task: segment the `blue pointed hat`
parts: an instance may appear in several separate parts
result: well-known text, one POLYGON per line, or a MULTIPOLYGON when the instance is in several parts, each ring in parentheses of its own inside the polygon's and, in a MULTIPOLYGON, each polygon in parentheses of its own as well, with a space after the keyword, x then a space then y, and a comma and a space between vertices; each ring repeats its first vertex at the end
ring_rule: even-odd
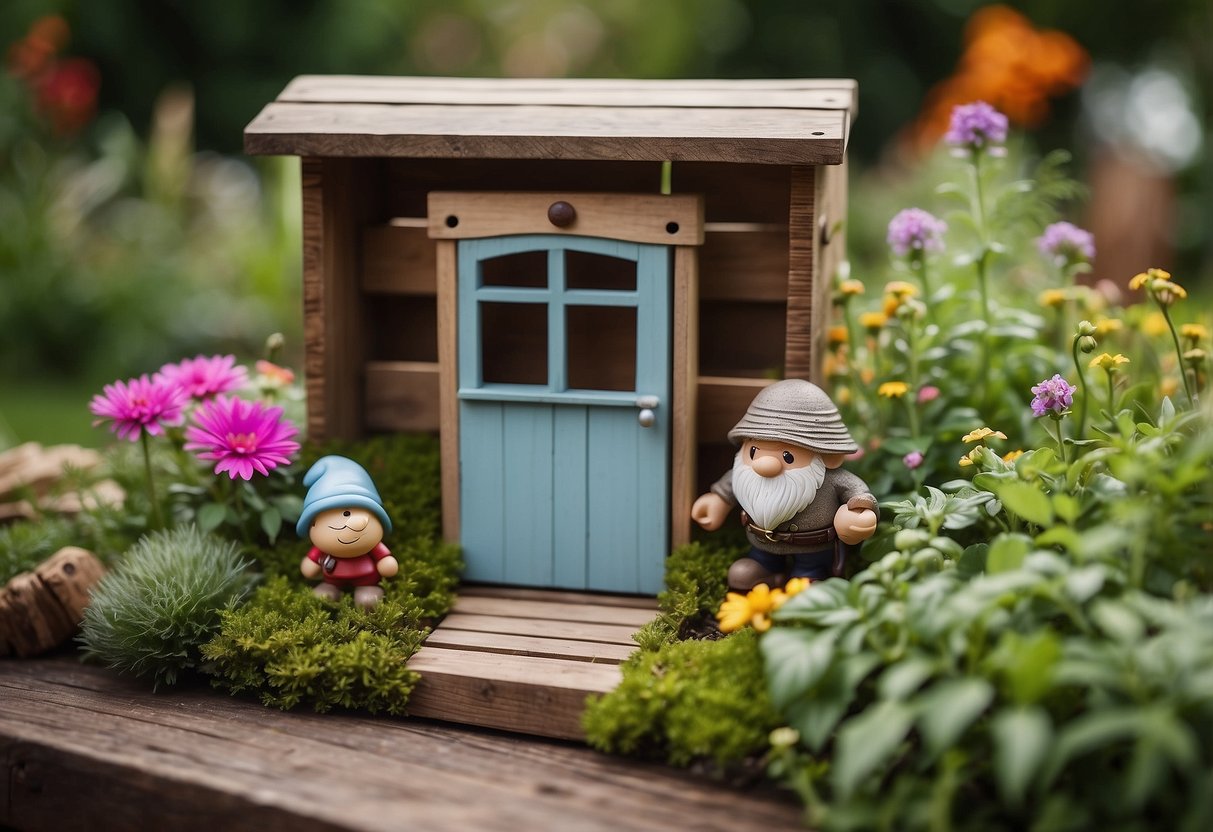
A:
POLYGON ((304 501, 303 510, 296 527, 297 535, 302 538, 308 537, 308 530, 316 515, 330 509, 356 507, 369 510, 380 520, 386 534, 391 532, 392 524, 384 508, 379 494, 369 475, 362 466, 350 459, 335 455, 321 457, 304 475, 303 484, 309 488, 304 501))

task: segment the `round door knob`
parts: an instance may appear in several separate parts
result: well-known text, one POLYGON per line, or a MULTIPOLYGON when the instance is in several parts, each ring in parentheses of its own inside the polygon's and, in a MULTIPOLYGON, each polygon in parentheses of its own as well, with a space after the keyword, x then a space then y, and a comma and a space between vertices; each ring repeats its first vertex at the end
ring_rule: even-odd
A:
POLYGON ((647 428, 653 426, 655 423, 655 414, 653 410, 648 408, 644 408, 639 411, 638 416, 638 421, 641 426, 647 428))
POLYGON ((547 215, 550 222, 557 227, 562 228, 567 228, 576 220, 576 212, 574 208, 570 203, 563 201, 558 201, 551 204, 548 209, 547 215))

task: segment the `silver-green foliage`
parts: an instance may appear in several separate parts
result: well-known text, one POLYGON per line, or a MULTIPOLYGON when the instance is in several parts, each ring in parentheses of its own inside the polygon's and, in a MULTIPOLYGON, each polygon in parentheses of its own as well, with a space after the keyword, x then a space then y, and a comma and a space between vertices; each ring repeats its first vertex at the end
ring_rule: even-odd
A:
POLYGON ((221 611, 242 601, 258 578, 249 572, 236 544, 208 535, 190 525, 144 537, 130 550, 119 567, 100 582, 84 615, 81 640, 86 654, 118 670, 140 676, 152 676, 155 685, 175 683, 182 672, 199 666, 201 646, 218 631, 221 611))

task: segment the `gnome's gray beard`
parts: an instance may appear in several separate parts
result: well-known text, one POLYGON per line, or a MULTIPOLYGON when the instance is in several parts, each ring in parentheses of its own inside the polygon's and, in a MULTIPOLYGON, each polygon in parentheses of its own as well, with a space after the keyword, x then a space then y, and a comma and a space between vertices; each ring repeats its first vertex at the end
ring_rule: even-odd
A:
POLYGON ((772 530, 805 509, 813 500, 824 479, 826 468, 821 457, 815 456, 809 465, 803 468, 790 469, 775 477, 764 477, 754 471, 744 460, 739 452, 735 459, 732 484, 735 498, 749 516, 752 523, 766 530, 772 530))

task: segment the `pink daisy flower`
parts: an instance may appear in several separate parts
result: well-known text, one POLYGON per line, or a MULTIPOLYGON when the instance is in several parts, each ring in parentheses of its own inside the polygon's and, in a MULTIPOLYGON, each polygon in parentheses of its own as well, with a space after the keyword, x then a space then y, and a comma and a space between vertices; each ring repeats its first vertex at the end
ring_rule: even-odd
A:
POLYGON ((239 478, 250 480, 254 471, 264 475, 280 465, 289 464, 291 457, 301 446, 292 439, 298 432, 294 425, 283 419, 281 407, 266 407, 262 402, 249 402, 236 398, 219 395, 200 405, 192 417, 195 423, 186 429, 186 450, 199 451, 196 456, 202 460, 217 460, 214 474, 228 473, 231 479, 239 478))
POLYGON ((247 370, 242 366, 237 366, 233 355, 207 357, 200 355, 192 359, 184 359, 176 364, 166 364, 160 369, 158 376, 181 386, 190 398, 202 400, 208 399, 220 393, 224 393, 243 386, 247 380, 247 370))
POLYGON ((97 417, 94 426, 110 420, 110 428, 119 438, 135 441, 139 440, 143 432, 153 436, 162 434, 166 425, 180 424, 187 397, 180 387, 159 377, 151 379, 145 374, 137 378, 104 386, 102 394, 94 396, 89 406, 90 411, 97 417))

